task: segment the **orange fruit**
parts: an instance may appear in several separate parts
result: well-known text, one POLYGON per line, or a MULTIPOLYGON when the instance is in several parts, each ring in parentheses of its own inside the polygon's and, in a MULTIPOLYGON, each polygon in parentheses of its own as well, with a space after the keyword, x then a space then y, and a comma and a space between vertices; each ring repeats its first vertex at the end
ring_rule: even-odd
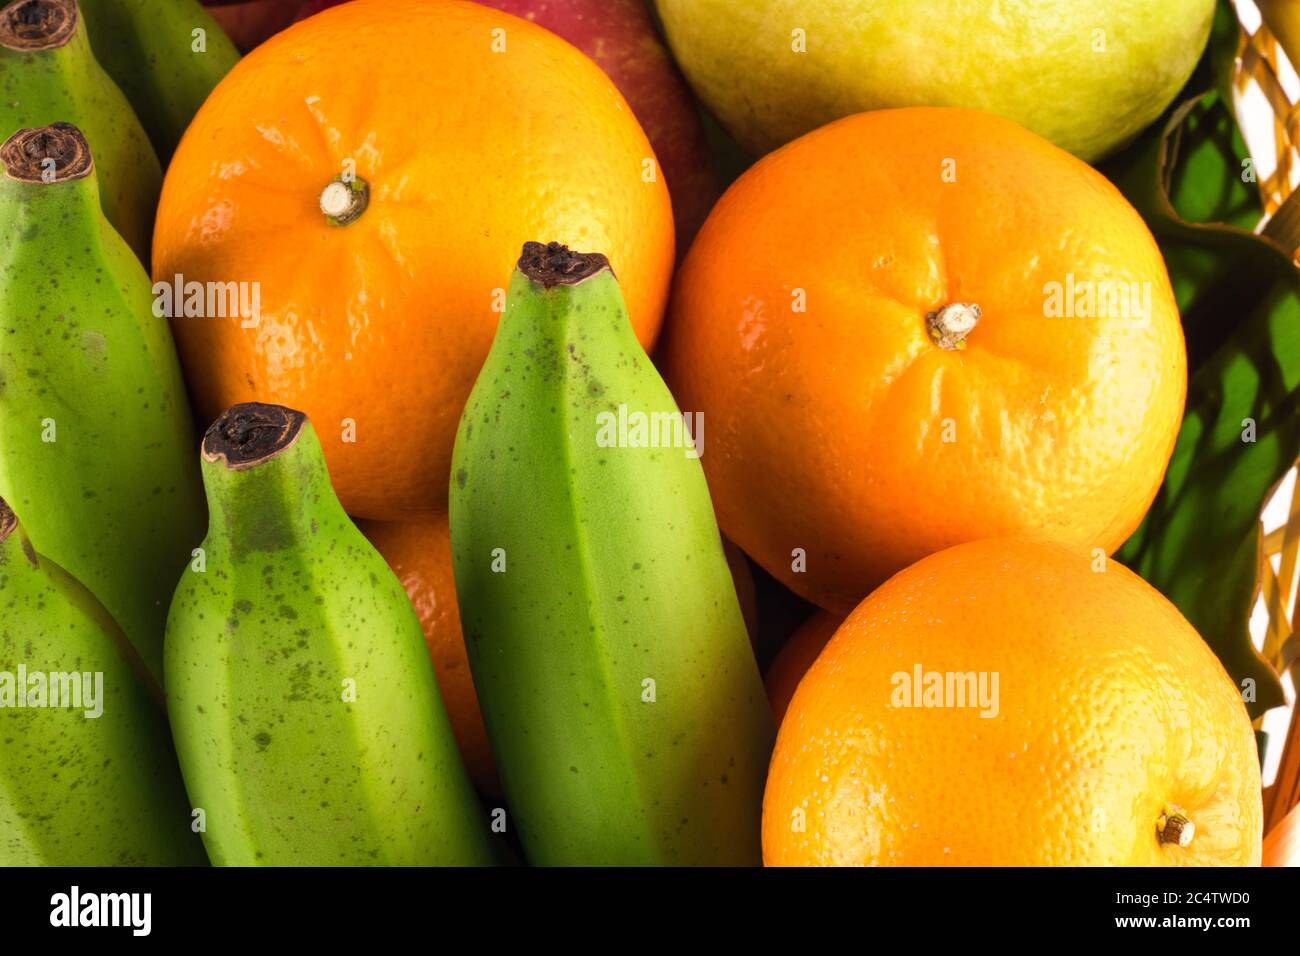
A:
POLYGON ((1010 121, 969 110, 914 108, 859 114, 823 127, 759 161, 732 186, 709 217, 678 275, 661 357, 679 406, 706 416, 710 451, 702 459, 723 532, 790 589, 829 610, 844 614, 888 575, 946 546, 984 537, 1023 534, 1113 552, 1136 527, 1160 484, 1180 422, 1186 386, 1186 361, 1179 316, 1159 249, 1138 214, 1098 172, 1010 121))
POLYGON ((154 237, 155 280, 167 283, 242 283, 250 314, 255 289, 261 298, 254 318, 175 315, 172 325, 198 412, 210 419, 232 403, 259 399, 305 410, 320 434, 335 489, 350 514, 384 520, 426 517, 445 508, 450 455, 462 406, 489 348, 509 277, 525 240, 557 241, 607 255, 620 279, 632 323, 646 348, 656 337, 675 255, 670 200, 649 143, 624 100, 598 66, 548 30, 486 6, 454 0, 361 0, 328 10, 280 33, 245 57, 214 90, 188 129, 166 174, 154 237), (346 226, 328 221, 321 202, 342 221, 359 208, 364 182, 369 202, 346 226), (354 190, 335 180, 353 175, 354 190))
POLYGON ((778 733, 764 800, 763 855, 769 865, 1258 865, 1261 857, 1262 804, 1254 734, 1239 692, 1195 630, 1164 597, 1125 567, 1055 543, 996 538, 960 545, 924 559, 890 579, 851 614, 801 681, 778 733))
POLYGON ((787 640, 769 666, 764 679, 767 696, 778 726, 783 719, 792 698, 801 680, 833 635, 844 619, 827 611, 818 611, 800 626, 787 640))
POLYGON ((402 582, 421 622, 440 692, 469 775, 479 790, 496 796, 501 791, 464 644, 454 582, 448 520, 443 516, 428 521, 398 522, 358 521, 358 526, 402 582))

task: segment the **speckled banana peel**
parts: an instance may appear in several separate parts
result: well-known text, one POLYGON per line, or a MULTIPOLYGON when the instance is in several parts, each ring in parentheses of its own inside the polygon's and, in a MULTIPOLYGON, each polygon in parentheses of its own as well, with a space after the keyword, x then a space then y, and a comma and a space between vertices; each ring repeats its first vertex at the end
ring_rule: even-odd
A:
POLYGON ((35 550, 12 509, 0 498, 0 866, 165 866, 206 864, 167 729, 161 694, 113 619, 92 594, 62 568, 35 550))
POLYGON ((159 681, 166 613, 177 578, 203 534, 204 508, 193 426, 176 350, 166 318, 155 315, 151 280, 101 211, 92 150, 80 128, 62 122, 18 131, 0 145, 0 491, 21 516, 35 547, 80 580, 108 609, 159 681))
POLYGON ((75 124, 86 137, 94 154, 100 200, 107 218, 132 248, 141 263, 149 263, 152 227, 162 181, 160 162, 132 106, 97 60, 87 36, 86 25, 76 0, 0 0, 0 139, 22 128, 32 128, 59 122, 75 124))
POLYGON ((128 98, 162 160, 169 160, 188 125, 213 88, 239 60, 238 50, 198 0, 78 0, 98 60, 128 98))
POLYGON ((504 315, 459 427, 451 474, 450 521, 457 594, 474 681, 509 805, 528 863, 540 865, 758 865, 759 812, 774 728, 722 547, 698 454, 688 439, 671 448, 617 440, 619 418, 670 428, 684 424, 672 397, 633 334, 618 283, 603 254, 576 254, 557 244, 528 243, 511 280, 504 315))
POLYGON ((399 581, 346 515, 332 490, 318 437, 302 412, 256 403, 233 406, 208 429, 200 454, 211 519, 199 557, 182 576, 171 607, 166 636, 167 706, 190 801, 205 817, 204 843, 214 865, 474 865, 495 863, 487 816, 477 802, 441 701, 418 619, 399 581))

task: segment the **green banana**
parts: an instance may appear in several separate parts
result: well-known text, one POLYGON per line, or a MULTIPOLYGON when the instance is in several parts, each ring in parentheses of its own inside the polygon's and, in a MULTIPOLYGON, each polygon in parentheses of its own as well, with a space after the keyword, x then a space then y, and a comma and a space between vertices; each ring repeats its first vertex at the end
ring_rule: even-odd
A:
POLYGON ((17 0, 0 9, 0 131, 1 136, 18 129, 68 121, 80 127, 92 147, 104 214, 133 250, 142 263, 148 265, 153 221, 163 174, 156 154, 126 98, 96 61, 80 23, 75 0, 17 0))
POLYGON ((418 619, 399 581, 348 518, 331 489, 319 439, 302 412, 252 402, 230 408, 207 431, 200 454, 212 519, 203 545, 204 567, 184 572, 172 605, 166 640, 167 700, 181 765, 191 799, 206 815, 205 845, 216 865, 472 865, 494 863, 491 839, 443 708, 418 619))
POLYGON ((167 728, 160 694, 107 610, 78 582, 54 562, 36 553, 7 503, 0 499, 0 748, 0 866, 202 865, 206 862, 199 839, 191 829, 191 815, 167 728))
POLYGON ((97 58, 132 103, 160 157, 169 160, 186 128, 211 91, 240 58, 236 47, 197 0, 79 0, 97 58))
POLYGON ((678 408, 634 336, 617 282, 602 254, 574 254, 559 244, 528 243, 513 276, 497 334, 461 419, 453 457, 449 514, 458 600, 472 673, 500 774, 527 860, 538 865, 758 864, 763 780, 775 732, 723 551, 701 467, 685 438, 680 448, 611 446, 612 423, 620 417, 671 425, 678 408))
POLYGON ((78 128, 63 123, 15 133, 0 148, 0 459, 0 492, 26 519, 35 546, 84 583, 112 613, 155 676, 161 677, 161 652, 167 609, 176 578, 203 534, 204 508, 190 413, 167 320, 154 314, 150 279, 100 211, 93 159, 78 128))

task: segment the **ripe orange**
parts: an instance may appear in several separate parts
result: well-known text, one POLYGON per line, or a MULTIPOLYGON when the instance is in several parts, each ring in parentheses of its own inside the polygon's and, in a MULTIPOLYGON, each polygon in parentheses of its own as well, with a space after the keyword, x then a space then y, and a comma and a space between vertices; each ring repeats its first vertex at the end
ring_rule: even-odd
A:
POLYGON ((763 853, 769 865, 1256 865, 1260 862, 1262 816, 1260 777, 1252 728, 1237 689, 1197 633, 1167 600, 1138 577, 1112 561, 1044 542, 1003 538, 965 544, 934 554, 890 579, 852 613, 802 680, 779 731, 764 800, 763 853))
POLYGON ((768 668, 764 680, 769 702, 779 727, 792 698, 801 680, 843 621, 842 617, 820 610, 802 624, 786 641, 768 668))
POLYGON ((704 413, 710 429, 709 453, 702 459, 723 531, 787 587, 840 614, 896 570, 952 544, 989 536, 1025 534, 1113 552, 1136 527, 1161 482, 1181 417, 1186 384, 1186 359, 1178 313, 1159 250, 1139 216, 1099 172, 1009 121, 973 111, 917 108, 858 114, 817 130, 761 160, 734 184, 707 220, 679 273, 661 358, 680 407, 704 413))
POLYGON ((624 100, 598 66, 549 31, 511 15, 459 0, 362 0, 331 9, 284 31, 253 51, 214 90, 187 131, 168 170, 158 212, 152 257, 158 282, 244 282, 248 300, 260 290, 259 319, 177 316, 172 324, 198 410, 208 419, 236 401, 280 402, 306 411, 317 426, 335 488, 349 513, 385 521, 427 516, 446 507, 447 476, 457 420, 492 339, 504 289, 525 240, 556 240, 607 255, 618 275, 639 340, 649 348, 657 335, 674 257, 672 209, 650 145, 624 100), (351 175, 368 186, 368 205, 347 225, 331 224, 320 203, 347 218, 359 193, 334 180, 351 175))
POLYGON ((441 695, 470 777, 480 791, 497 796, 501 790, 464 645, 454 583, 448 521, 444 516, 427 521, 411 522, 386 522, 358 521, 358 526, 400 579, 420 619, 437 678, 441 695))

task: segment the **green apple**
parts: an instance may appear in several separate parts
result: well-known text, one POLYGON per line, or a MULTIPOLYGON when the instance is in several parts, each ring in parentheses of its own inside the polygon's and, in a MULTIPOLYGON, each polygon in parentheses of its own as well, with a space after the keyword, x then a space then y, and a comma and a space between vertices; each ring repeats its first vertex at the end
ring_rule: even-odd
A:
POLYGON ((971 107, 997 113, 1018 122, 1089 162, 1099 160, 1127 143, 1162 112, 1189 77, 1207 41, 1216 0, 744 0, 656 0, 670 45, 697 93, 744 148, 762 154, 838 117, 871 109, 919 105, 971 107))

